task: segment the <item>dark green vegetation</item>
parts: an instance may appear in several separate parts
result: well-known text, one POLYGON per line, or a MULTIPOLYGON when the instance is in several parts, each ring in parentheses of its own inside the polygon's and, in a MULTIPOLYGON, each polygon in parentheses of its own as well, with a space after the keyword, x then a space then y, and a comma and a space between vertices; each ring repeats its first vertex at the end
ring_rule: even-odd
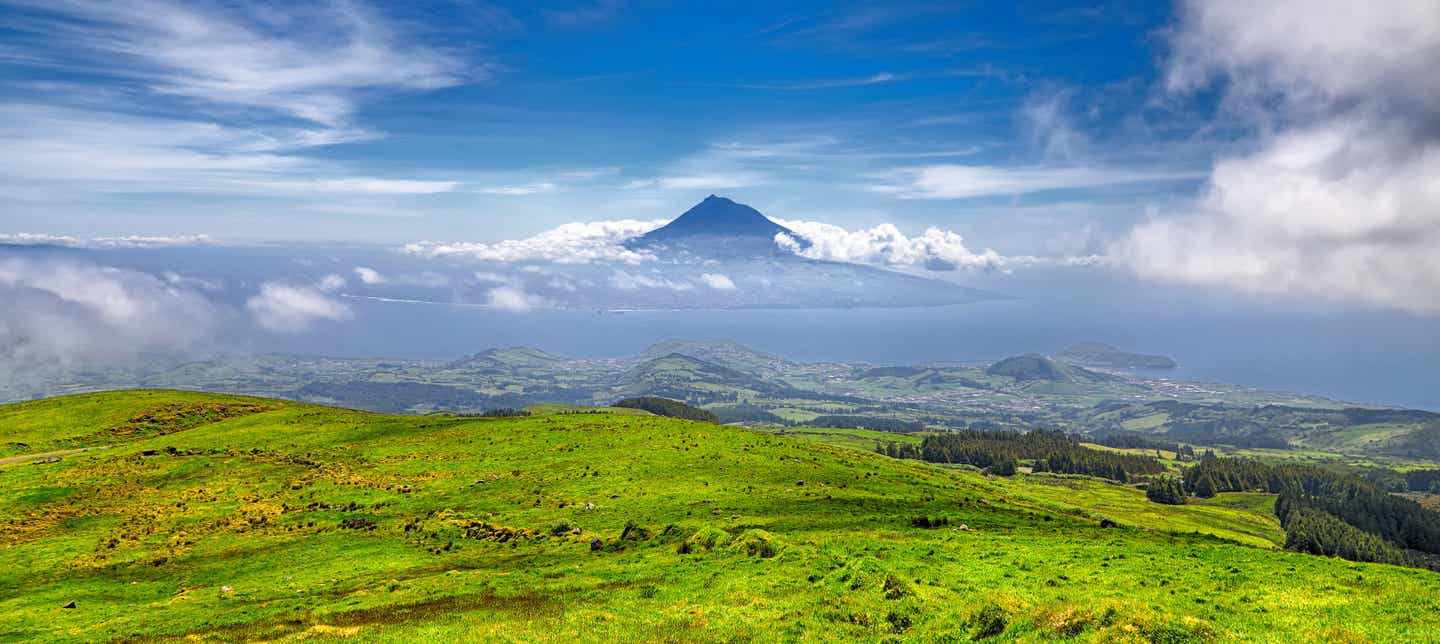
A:
POLYGON ((1177 365, 1174 360, 1165 356, 1126 352, 1106 344, 1095 342, 1086 342, 1073 345, 1054 357, 1064 361, 1092 367, 1121 369, 1174 369, 1177 365))
POLYGON ((1267 464, 1253 459, 1231 458, 1205 458, 1184 472, 1185 486, 1201 497, 1219 492, 1256 491, 1277 494, 1275 511, 1287 533, 1287 547, 1301 551, 1362 561, 1373 561, 1440 569, 1440 514, 1413 501, 1390 493, 1364 478, 1308 465, 1286 464, 1267 464))
POLYGON ((706 410, 690 406, 682 402, 666 398, 651 396, 645 396, 623 399, 614 403, 612 407, 638 409, 643 410, 658 416, 713 423, 718 421, 716 415, 706 410))
POLYGON ((1006 431, 960 430, 927 435, 919 446, 888 444, 881 451, 892 457, 916 458, 935 463, 964 464, 984 468, 999 466, 1013 475, 1018 461, 1024 461, 1037 471, 1095 476, 1123 483, 1137 476, 1152 475, 1167 471, 1165 466, 1153 457, 1093 450, 1081 446, 1076 439, 1056 430, 1036 430, 1024 433, 1006 431))
POLYGON ((1188 641, 1324 639, 1422 641, 1440 630, 1440 577, 1430 572, 1285 552, 1274 516, 1242 492, 1176 507, 1149 503, 1139 489, 1084 477, 1044 474, 995 477, 825 444, 897 435, 876 432, 798 428, 796 438, 654 416, 572 413, 501 418, 396 417, 277 401, 179 392, 140 391, 85 395, 0 407, 8 442, 36 447, 111 447, 0 468, 0 539, 7 563, 0 571, 0 640, 143 638, 289 639, 316 638, 554 641, 558 640, 941 639, 1188 641))
POLYGON ((529 348, 492 349, 452 361, 352 359, 276 355, 215 359, 147 373, 98 372, 72 375, 73 382, 55 383, 24 391, 0 391, 0 399, 100 388, 189 388, 276 397, 392 413, 471 413, 549 403, 595 406, 626 397, 659 396, 706 408, 725 422, 753 426, 820 425, 912 431, 923 429, 1027 430, 1040 427, 1085 434, 1095 441, 1118 447, 1122 441, 1214 447, 1230 454, 1255 450, 1286 450, 1288 458, 1355 462, 1374 459, 1409 467, 1440 459, 1440 413, 1348 406, 1324 399, 1213 384, 1157 380, 1130 373, 1091 369, 1035 354, 1010 358, 988 365, 877 365, 797 362, 725 341, 667 340, 632 358, 601 360, 572 359, 529 348))

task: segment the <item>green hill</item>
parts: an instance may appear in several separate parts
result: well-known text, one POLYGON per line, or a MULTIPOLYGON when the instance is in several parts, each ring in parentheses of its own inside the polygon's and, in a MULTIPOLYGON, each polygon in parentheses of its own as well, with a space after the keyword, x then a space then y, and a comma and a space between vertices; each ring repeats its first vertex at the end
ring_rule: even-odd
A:
POLYGON ((986 371, 987 375, 1009 377, 1019 381, 1049 381, 1067 383, 1091 383, 1118 382, 1124 379, 1066 364, 1033 353, 1003 359, 991 365, 986 371))
POLYGON ((1096 342, 1084 342, 1073 345, 1054 357, 1061 360, 1084 365, 1105 368, 1140 369, 1173 369, 1178 365, 1174 360, 1166 356, 1126 352, 1107 344, 1096 342))
POLYGON ((1274 525, 1258 495, 1223 497, 1199 506, 1158 506, 1137 489, 1086 478, 1038 475, 1001 479, 809 440, 871 442, 864 429, 785 436, 659 417, 580 413, 492 419, 378 415, 275 400, 164 391, 133 391, 81 395, 0 407, 8 462, 0 468, 0 640, 204 639, 289 640, 303 637, 499 641, 882 639, 891 636, 917 640, 1294 641, 1298 639, 1424 641, 1440 631, 1440 575, 1420 570, 1341 561, 1278 550, 1274 525), (101 447, 58 457, 12 460, 25 454, 101 447))

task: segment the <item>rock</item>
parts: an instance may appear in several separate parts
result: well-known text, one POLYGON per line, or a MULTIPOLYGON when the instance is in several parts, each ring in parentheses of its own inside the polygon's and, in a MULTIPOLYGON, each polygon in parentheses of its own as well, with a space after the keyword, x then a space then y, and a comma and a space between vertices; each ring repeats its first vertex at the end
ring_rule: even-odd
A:
POLYGON ((970 529, 968 525, 969 524, 963 524, 963 523, 958 528, 962 531, 969 531, 970 529))
POLYGON ((598 538, 592 538, 590 542, 590 551, 597 551, 603 549, 603 542, 598 538))
POLYGON ((73 599, 63 606, 63 608, 68 609, 73 609, 77 608, 77 604, 73 599))
POLYGON ((1100 523, 1100 527, 1105 528, 1114 528, 1118 527, 1118 524, 1110 518, 1103 518, 1100 523))
POLYGON ((233 592, 234 588, 228 585, 224 585, 221 587, 221 591, 227 593, 233 592))
POLYGON ((612 494, 608 497, 610 498, 613 499, 619 498, 620 495, 617 493, 616 494, 612 494))
POLYGON ((584 507, 585 510, 593 510, 595 509, 595 505, 591 502, 587 502, 584 507))

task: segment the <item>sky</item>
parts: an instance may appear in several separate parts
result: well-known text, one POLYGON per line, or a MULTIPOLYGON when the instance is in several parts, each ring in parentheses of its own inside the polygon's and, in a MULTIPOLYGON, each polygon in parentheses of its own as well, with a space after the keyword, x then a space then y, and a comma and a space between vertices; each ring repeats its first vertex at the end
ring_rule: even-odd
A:
POLYGON ((615 259, 616 242, 674 216, 712 192, 734 197, 814 238, 809 256, 910 270, 1021 270, 1034 265, 1100 266, 1150 280, 1434 316, 1440 304, 1440 78, 1429 67, 1440 58, 1440 14, 1432 0, 1213 2, 706 3, 452 1, 431 3, 0 0, 0 240, 109 246, 322 241, 378 244, 424 257, 502 260, 615 259))

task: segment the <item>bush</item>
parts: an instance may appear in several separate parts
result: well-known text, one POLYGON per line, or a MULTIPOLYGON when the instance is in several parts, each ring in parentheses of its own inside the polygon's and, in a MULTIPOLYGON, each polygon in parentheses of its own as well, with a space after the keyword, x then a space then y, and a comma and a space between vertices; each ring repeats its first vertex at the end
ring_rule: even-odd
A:
POLYGON ((912 527, 929 529, 943 527, 949 524, 948 517, 940 517, 918 516, 911 519, 910 523, 912 527))
POLYGON ((991 603, 982 607, 967 620, 966 625, 972 640, 982 640, 997 636, 1003 633, 1009 625, 1006 611, 998 605, 991 603))
POLYGON ((708 551, 725 545, 731 541, 731 535, 723 530, 709 526, 704 526, 682 542, 677 551, 681 554, 687 554, 701 550, 708 551))
POLYGON ((900 577, 892 573, 886 575, 882 586, 887 600, 894 600, 903 598, 913 594, 913 589, 910 584, 900 577))
POLYGON ((742 550, 749 556, 758 556, 762 558, 770 558, 779 554, 779 546, 774 536, 766 531, 757 529, 752 529, 746 531, 737 537, 731 547, 735 549, 742 550))

